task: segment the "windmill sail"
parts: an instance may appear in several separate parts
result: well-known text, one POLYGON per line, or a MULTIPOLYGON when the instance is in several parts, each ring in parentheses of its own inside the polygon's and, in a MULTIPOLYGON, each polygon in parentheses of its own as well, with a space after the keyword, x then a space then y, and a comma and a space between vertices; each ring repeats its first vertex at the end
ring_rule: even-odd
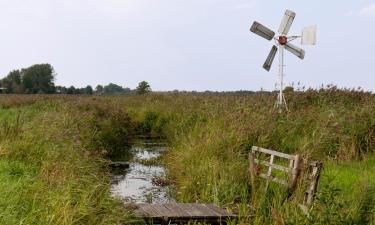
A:
POLYGON ((288 43, 285 45, 285 49, 295 55, 301 59, 304 59, 305 53, 306 52, 302 49, 290 43, 288 43))
POLYGON ((315 25, 313 26, 311 26, 303 28, 302 33, 301 44, 304 45, 315 45, 316 43, 316 34, 317 26, 315 25))
POLYGON ((252 26, 251 25, 250 31, 268 40, 273 40, 271 39, 275 36, 275 32, 263 25, 255 21, 252 26))
POLYGON ((269 71, 271 67, 274 60, 275 56, 277 52, 278 51, 277 46, 274 45, 271 50, 263 66, 264 69, 268 71, 269 71))
POLYGON ((287 35, 293 22, 296 15, 296 13, 290 10, 286 10, 286 11, 283 18, 279 28, 278 31, 281 35, 287 35))

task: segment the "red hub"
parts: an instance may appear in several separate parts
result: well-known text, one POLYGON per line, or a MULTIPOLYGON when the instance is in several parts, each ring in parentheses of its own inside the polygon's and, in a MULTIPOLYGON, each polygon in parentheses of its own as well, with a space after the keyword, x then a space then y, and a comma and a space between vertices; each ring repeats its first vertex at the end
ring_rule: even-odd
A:
POLYGON ((287 43, 287 37, 285 36, 279 36, 279 37, 278 41, 280 45, 286 45, 287 43))

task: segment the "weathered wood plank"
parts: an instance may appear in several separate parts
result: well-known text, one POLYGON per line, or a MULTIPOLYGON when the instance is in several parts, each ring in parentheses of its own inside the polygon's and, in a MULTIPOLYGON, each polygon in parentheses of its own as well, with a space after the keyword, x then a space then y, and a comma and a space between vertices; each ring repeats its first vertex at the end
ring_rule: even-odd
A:
POLYGON ((215 210, 215 208, 219 208, 216 205, 212 204, 205 204, 206 208, 209 210, 211 215, 213 216, 220 217, 224 216, 225 215, 221 212, 219 211, 221 210, 215 210))
POLYGON ((173 216, 175 211, 171 210, 164 205, 153 205, 153 209, 154 208, 156 212, 158 212, 159 215, 162 215, 163 219, 165 217, 169 217, 168 218, 173 216))
POLYGON ((156 205, 148 204, 135 204, 136 208, 134 213, 139 217, 141 217, 147 220, 150 220, 158 222, 169 221, 190 221, 188 220, 197 221, 211 221, 217 222, 224 221, 228 218, 233 218, 238 217, 234 214, 229 213, 225 210, 213 204, 203 204, 181 203, 170 203, 168 204, 160 204, 156 205))
POLYGON ((292 192, 296 188, 297 182, 300 172, 300 154, 299 156, 298 154, 294 156, 294 161, 293 168, 291 172, 291 179, 289 187, 289 188, 292 192))
POLYGON ((201 212, 201 206, 197 204, 198 205, 196 205, 189 203, 187 203, 183 205, 186 208, 184 209, 190 213, 190 214, 195 216, 196 217, 202 217, 206 216, 201 212))
POLYGON ((196 206, 193 204, 189 204, 190 208, 192 209, 192 213, 195 213, 193 214, 199 215, 206 218, 211 217, 217 217, 217 215, 212 210, 208 208, 203 204, 196 206))
POLYGON ((287 172, 289 173, 291 170, 290 168, 275 164, 272 164, 266 161, 258 160, 259 159, 254 159, 255 163, 264 165, 266 166, 274 168, 272 169, 277 169, 282 171, 287 172))
POLYGON ((256 170, 255 163, 255 154, 252 152, 250 152, 249 155, 249 170, 251 181, 251 186, 253 190, 255 187, 256 170))
POLYGON ((138 215, 146 216, 146 215, 150 217, 151 218, 163 218, 161 217, 159 211, 155 210, 155 208, 150 204, 143 204, 137 208, 136 213, 138 215))
POLYGON ((267 174, 269 178, 272 174, 272 167, 274 160, 274 155, 271 155, 270 161, 269 164, 271 166, 269 166, 267 174))
POLYGON ((164 208, 165 207, 171 211, 171 215, 170 213, 169 217, 174 218, 179 217, 179 215, 184 215, 185 213, 183 209, 178 205, 180 204, 164 204, 164 208))
POLYGON ((227 210, 220 208, 213 204, 207 204, 207 207, 211 209, 213 211, 219 216, 224 217, 230 217, 235 216, 235 214, 229 213, 227 210))
POLYGON ((261 148, 262 147, 253 146, 252 149, 253 152, 256 151, 272 155, 274 155, 279 157, 288 159, 293 160, 295 156, 279 152, 272 150, 261 148))
POLYGON ((310 163, 311 168, 312 166, 312 171, 310 175, 309 176, 310 184, 306 193, 305 199, 304 201, 304 205, 310 206, 312 204, 316 193, 322 167, 322 163, 316 162, 312 162, 314 163, 310 163))

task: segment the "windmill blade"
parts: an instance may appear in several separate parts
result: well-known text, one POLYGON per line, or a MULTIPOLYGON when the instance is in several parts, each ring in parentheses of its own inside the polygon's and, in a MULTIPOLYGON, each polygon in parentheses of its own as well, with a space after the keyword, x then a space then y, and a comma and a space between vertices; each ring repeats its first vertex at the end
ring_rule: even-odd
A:
POLYGON ((296 13, 290 10, 286 10, 286 11, 282 20, 279 28, 278 31, 281 35, 287 35, 293 22, 296 15, 296 13))
POLYGON ((302 49, 290 43, 288 43, 285 45, 285 49, 295 55, 301 59, 304 59, 305 53, 306 52, 302 49))
POLYGON ((255 20, 250 29, 250 31, 268 40, 273 40, 271 39, 275 36, 275 32, 265 26, 261 24, 256 21, 255 20))
POLYGON ((317 27, 318 26, 315 25, 311 26, 303 28, 302 33, 301 44, 304 45, 316 45, 316 33, 317 27))
POLYGON ((275 56, 277 52, 278 51, 277 46, 274 45, 271 50, 264 64, 263 63, 263 68, 268 71, 270 71, 270 69, 274 60, 275 56))

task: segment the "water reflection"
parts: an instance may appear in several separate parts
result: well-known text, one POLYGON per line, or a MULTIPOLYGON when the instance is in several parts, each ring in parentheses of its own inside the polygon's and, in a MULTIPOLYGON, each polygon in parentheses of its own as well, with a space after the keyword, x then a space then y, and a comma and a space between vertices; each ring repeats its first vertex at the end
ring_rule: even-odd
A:
POLYGON ((142 140, 132 145, 131 149, 127 151, 126 156, 120 155, 116 158, 112 158, 113 161, 121 161, 125 158, 129 163, 129 169, 121 169, 113 170, 112 177, 112 194, 116 197, 120 198, 127 202, 146 203, 162 203, 175 202, 171 196, 172 186, 159 186, 152 183, 154 177, 165 177, 165 169, 163 166, 150 164, 149 162, 154 160, 161 156, 167 149, 166 144, 162 142, 153 140, 142 140))

